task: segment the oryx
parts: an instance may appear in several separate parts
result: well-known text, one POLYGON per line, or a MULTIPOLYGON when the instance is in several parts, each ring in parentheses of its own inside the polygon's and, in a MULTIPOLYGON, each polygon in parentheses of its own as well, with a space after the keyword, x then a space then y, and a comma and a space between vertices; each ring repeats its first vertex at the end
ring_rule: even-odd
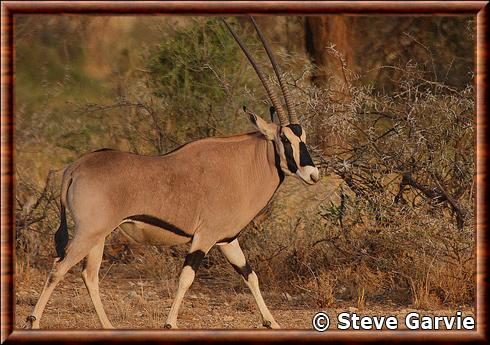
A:
POLYGON ((311 185, 319 181, 319 172, 312 160, 305 144, 306 134, 300 125, 281 72, 266 41, 253 18, 252 22, 268 55, 280 84, 289 116, 285 112, 272 87, 240 39, 227 24, 223 21, 251 63, 265 88, 280 121, 280 125, 265 120, 244 108, 258 131, 234 136, 208 138, 191 142, 163 156, 146 156, 112 150, 100 150, 85 155, 64 170, 61 188, 60 226, 55 235, 57 257, 33 312, 27 318, 27 327, 38 328, 44 308, 55 287, 71 267, 85 258, 82 276, 103 327, 113 328, 102 305, 99 293, 98 274, 102 258, 105 238, 117 227, 126 235, 137 242, 170 245, 192 242, 179 278, 178 289, 164 328, 176 328, 177 314, 185 293, 191 285, 201 261, 214 245, 218 245, 223 254, 249 287, 261 312, 264 327, 279 327, 265 304, 260 291, 257 276, 246 261, 237 238, 241 231, 269 202, 286 175, 294 176, 311 185), (70 210, 75 226, 73 238, 69 242, 65 209, 70 210))

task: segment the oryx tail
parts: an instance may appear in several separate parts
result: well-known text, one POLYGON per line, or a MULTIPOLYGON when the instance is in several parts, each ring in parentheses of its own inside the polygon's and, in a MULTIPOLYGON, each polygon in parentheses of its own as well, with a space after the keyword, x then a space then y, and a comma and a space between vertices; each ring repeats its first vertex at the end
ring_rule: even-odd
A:
POLYGON ((65 170, 62 181, 60 199, 60 225, 58 229, 55 234, 54 238, 57 256, 61 262, 65 256, 65 250, 69 240, 68 227, 66 216, 66 202, 68 190, 72 182, 71 170, 72 166, 70 164, 65 170))

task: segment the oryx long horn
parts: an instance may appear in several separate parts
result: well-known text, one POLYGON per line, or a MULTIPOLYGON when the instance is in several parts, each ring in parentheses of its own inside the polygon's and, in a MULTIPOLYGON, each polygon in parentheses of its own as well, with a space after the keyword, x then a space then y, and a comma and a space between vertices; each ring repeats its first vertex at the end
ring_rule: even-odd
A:
POLYGON ((289 118, 291 123, 299 123, 290 95, 284 80, 283 79, 282 72, 280 68, 275 59, 269 44, 263 35, 255 20, 253 16, 249 16, 261 41, 264 47, 271 62, 276 75, 279 81, 280 86, 284 97, 287 109, 289 114, 289 118))
POLYGON ((256 72, 264 87, 275 108, 276 108, 278 117, 282 126, 289 124, 288 116, 287 115, 282 107, 280 102, 271 85, 247 49, 245 45, 228 24, 224 19, 221 19, 230 32, 250 62, 256 72))

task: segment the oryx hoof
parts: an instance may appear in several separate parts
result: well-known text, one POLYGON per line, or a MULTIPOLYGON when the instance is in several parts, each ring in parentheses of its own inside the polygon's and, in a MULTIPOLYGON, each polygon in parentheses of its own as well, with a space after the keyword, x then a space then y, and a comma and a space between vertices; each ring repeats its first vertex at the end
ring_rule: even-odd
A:
POLYGON ((166 323, 165 325, 164 323, 164 328, 167 329, 177 328, 178 327, 173 326, 170 324, 166 323))
POLYGON ((263 322, 263 326, 269 329, 278 329, 281 327, 274 321, 264 320, 263 322))
POLYGON ((33 328, 33 324, 36 320, 36 317, 32 315, 28 315, 30 316, 27 316, 25 322, 24 329, 31 329, 33 328))

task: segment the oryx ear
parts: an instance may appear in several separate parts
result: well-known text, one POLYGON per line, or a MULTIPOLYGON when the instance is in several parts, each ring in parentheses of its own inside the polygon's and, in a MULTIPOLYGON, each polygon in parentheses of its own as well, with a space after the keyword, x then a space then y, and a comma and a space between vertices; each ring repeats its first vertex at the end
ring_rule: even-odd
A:
POLYGON ((255 114, 250 111, 244 106, 243 109, 246 114, 248 114, 252 123, 268 140, 274 140, 275 137, 278 129, 277 125, 273 123, 269 123, 264 120, 259 116, 255 114))
POLYGON ((277 114, 276 108, 274 106, 270 106, 269 110, 270 112, 271 122, 275 123, 277 125, 281 124, 280 123, 277 114))

